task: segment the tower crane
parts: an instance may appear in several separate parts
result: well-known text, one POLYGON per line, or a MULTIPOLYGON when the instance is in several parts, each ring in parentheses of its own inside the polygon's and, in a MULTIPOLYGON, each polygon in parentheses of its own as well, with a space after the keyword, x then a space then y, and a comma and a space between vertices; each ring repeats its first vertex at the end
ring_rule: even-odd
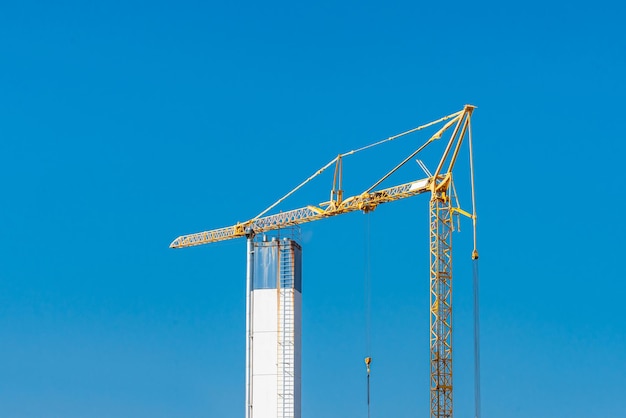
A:
POLYGON ((379 205, 430 192, 429 214, 430 218, 430 418, 449 418, 453 417, 452 316, 452 235, 455 215, 460 214, 472 219, 474 234, 472 259, 478 259, 476 244, 476 221, 471 124, 471 118, 475 106, 465 105, 463 109, 439 119, 358 149, 337 156, 292 190, 254 218, 231 226, 180 236, 170 244, 170 248, 184 248, 238 238, 247 237, 249 245, 253 237, 257 234, 357 211, 371 212, 379 205), (343 176, 342 161, 347 156, 432 126, 441 126, 428 140, 362 193, 344 198, 342 187, 343 176), (442 138, 447 133, 451 133, 434 173, 430 173, 423 165, 428 177, 391 187, 376 189, 401 167, 414 158, 430 144, 442 138), (269 215, 265 215, 306 184, 334 165, 333 183, 329 201, 269 215), (472 193, 472 213, 467 212, 459 207, 453 183, 453 170, 463 142, 468 138, 472 193))

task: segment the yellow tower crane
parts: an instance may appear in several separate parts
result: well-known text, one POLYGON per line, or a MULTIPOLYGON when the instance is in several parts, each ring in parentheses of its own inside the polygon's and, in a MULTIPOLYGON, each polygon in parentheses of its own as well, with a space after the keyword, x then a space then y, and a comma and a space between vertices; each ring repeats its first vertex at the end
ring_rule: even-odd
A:
POLYGON ((458 213, 473 219, 474 245, 472 259, 478 259, 476 244, 476 216, 474 200, 474 182, 471 125, 471 117, 475 106, 465 105, 462 110, 436 120, 369 145, 337 156, 292 190, 254 218, 231 226, 178 237, 170 244, 170 248, 182 248, 244 237, 250 237, 256 234, 279 229, 355 211, 372 212, 378 205, 430 192, 430 395, 431 418, 451 418, 453 414, 452 345, 452 233, 454 229, 453 218, 458 213), (344 198, 342 187, 342 158, 432 126, 442 124, 441 128, 422 145, 370 187, 360 194, 344 198), (383 189, 375 190, 379 185, 433 142, 439 140, 450 129, 451 134, 434 173, 430 172, 422 165, 427 174, 425 178, 383 189), (329 201, 271 215, 264 215, 334 164, 333 184, 329 201), (470 171, 472 187, 472 213, 468 213, 459 207, 454 188, 452 173, 463 142, 467 136, 469 144, 470 171))

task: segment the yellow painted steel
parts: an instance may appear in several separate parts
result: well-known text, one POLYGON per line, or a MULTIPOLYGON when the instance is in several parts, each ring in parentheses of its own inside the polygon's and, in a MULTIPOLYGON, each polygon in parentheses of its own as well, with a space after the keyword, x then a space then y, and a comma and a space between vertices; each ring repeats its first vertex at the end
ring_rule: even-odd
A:
MULTIPOLYGON (((170 244, 170 248, 181 248, 212 243, 283 228, 355 211, 369 212, 381 204, 406 198, 427 192, 431 193, 430 208, 430 370, 431 418, 452 418, 453 410, 452 339, 452 233, 454 229, 452 218, 455 212, 472 218, 474 227, 474 250, 471 258, 477 258, 476 241, 476 216, 474 194, 474 178, 471 141, 471 117, 475 107, 467 104, 462 110, 429 123, 358 149, 339 155, 253 219, 231 226, 178 237, 170 244), (344 199, 342 188, 342 158, 444 121, 447 122, 430 139, 364 192, 344 199), (450 138, 433 175, 427 178, 376 191, 372 191, 432 142, 439 139, 450 127, 454 127, 450 138), (267 216, 263 216, 333 164, 335 168, 329 201, 267 216), (469 131, 470 141, 470 165, 472 189, 472 214, 452 205, 452 172, 463 141, 469 131)), ((369 374, 370 357, 365 359, 369 374)))
POLYGON ((450 210, 454 213, 459 213, 469 218, 473 218, 473 215, 462 209, 458 207, 452 207, 450 210))
POLYGON ((430 365, 430 380, 431 418, 451 418, 453 409, 452 343, 452 212, 449 199, 445 193, 438 193, 431 198, 430 205, 430 365))
POLYGON ((252 231, 256 234, 267 231, 275 230, 337 215, 357 211, 371 211, 381 204, 413 196, 429 190, 429 184, 434 180, 430 178, 416 181, 373 192, 347 198, 337 205, 328 202, 319 206, 309 206, 247 221, 233 226, 178 237, 170 244, 170 248, 181 248, 217 242, 237 238, 244 237, 247 231, 252 231))

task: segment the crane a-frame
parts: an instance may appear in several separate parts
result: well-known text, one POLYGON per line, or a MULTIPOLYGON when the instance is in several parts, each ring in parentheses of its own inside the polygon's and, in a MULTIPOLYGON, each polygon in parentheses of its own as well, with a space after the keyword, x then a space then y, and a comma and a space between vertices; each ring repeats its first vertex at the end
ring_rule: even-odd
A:
POLYGON ((254 218, 231 226, 178 237, 170 244, 170 248, 182 248, 244 237, 250 239, 256 234, 356 211, 373 211, 378 205, 430 192, 430 394, 430 404, 431 418, 451 418, 453 413, 452 352, 452 248, 453 216, 458 213, 473 219, 474 235, 474 247, 472 258, 477 260, 476 237, 476 217, 474 201, 473 165, 471 127, 471 117, 475 106, 465 105, 462 110, 370 145, 337 156, 298 186, 254 218), (363 193, 346 198, 343 197, 342 182, 342 158, 440 123, 444 125, 422 145, 363 193), (434 173, 427 172, 428 177, 388 188, 375 190, 379 185, 431 143, 440 139, 450 129, 451 134, 434 173), (263 216, 306 184, 333 165, 335 172, 329 201, 271 215, 263 216), (452 174, 462 143, 468 136, 471 181, 472 185, 472 213, 465 212, 454 202, 455 197, 452 174))

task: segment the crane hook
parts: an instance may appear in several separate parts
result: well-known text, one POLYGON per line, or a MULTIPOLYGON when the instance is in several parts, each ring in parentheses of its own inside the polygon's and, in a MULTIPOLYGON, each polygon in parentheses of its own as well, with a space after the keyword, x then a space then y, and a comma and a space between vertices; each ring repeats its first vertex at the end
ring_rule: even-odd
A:
POLYGON ((365 361, 367 372, 368 376, 370 373, 370 365, 372 361, 372 358, 370 357, 366 357, 364 361, 365 361))

